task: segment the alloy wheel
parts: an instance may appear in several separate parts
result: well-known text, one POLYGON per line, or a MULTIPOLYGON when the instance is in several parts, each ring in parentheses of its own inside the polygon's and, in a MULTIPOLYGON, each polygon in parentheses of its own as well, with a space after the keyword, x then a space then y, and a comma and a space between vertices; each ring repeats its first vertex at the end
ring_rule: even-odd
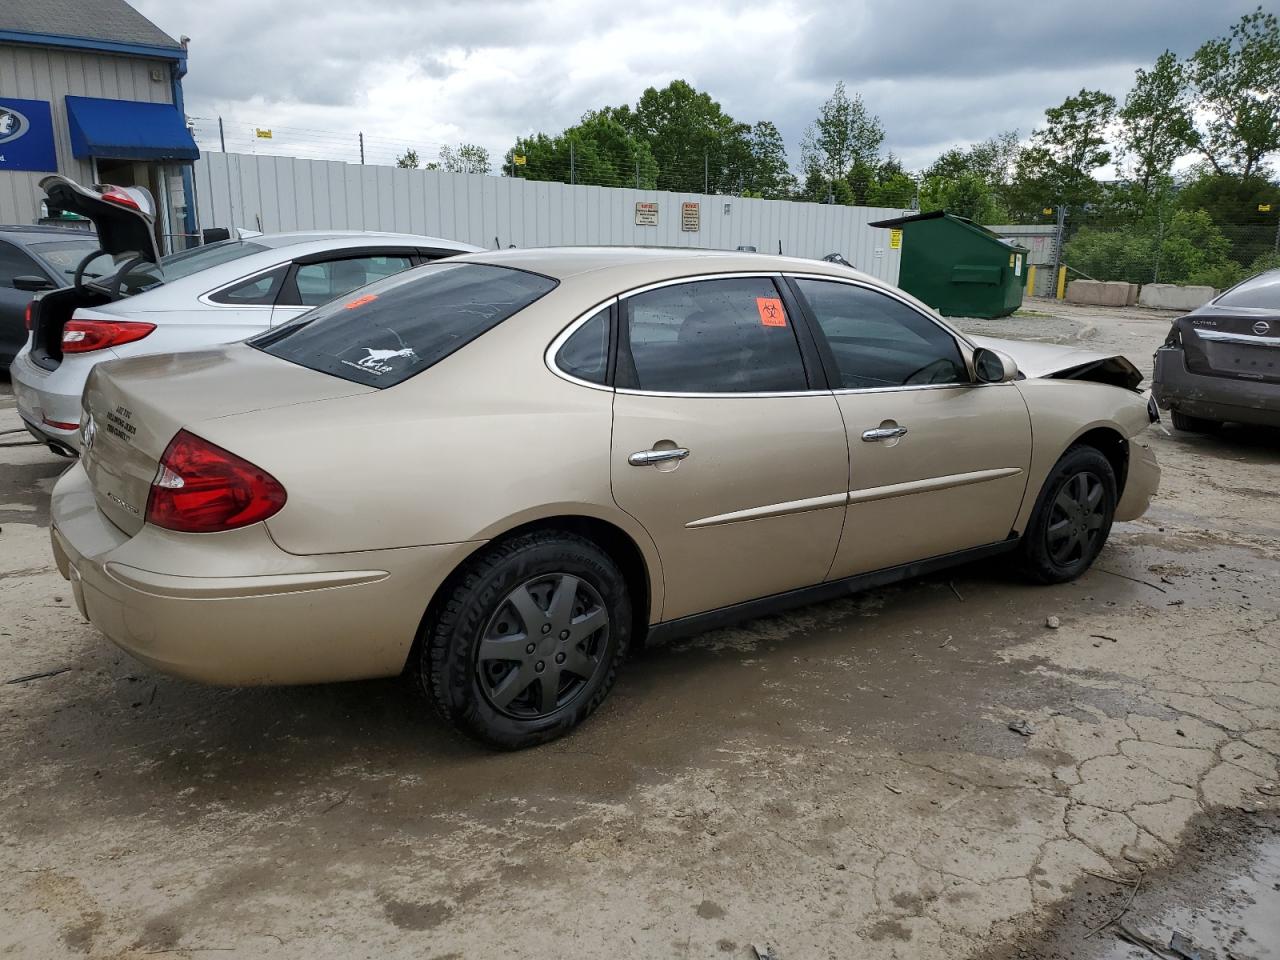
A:
POLYGON ((610 626, 609 616, 599 592, 587 581, 569 574, 549 574, 521 583, 507 594, 488 621, 477 648, 476 673, 482 693, 498 711, 520 719, 537 719, 550 715, 576 698, 603 666, 610 626))
POLYGON ((1104 498, 1105 489, 1102 479, 1092 472, 1083 471, 1070 477, 1062 486, 1054 500, 1046 533, 1048 552, 1054 563, 1062 567, 1070 567, 1089 556, 1103 526, 1106 514, 1104 498))

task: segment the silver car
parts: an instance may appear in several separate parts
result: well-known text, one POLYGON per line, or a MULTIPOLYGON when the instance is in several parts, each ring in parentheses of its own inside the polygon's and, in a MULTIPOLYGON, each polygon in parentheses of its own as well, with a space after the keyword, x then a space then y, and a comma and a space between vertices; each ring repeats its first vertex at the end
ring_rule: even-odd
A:
POLYGON ((345 231, 306 231, 225 240, 160 258, 156 248, 149 196, 144 190, 103 187, 87 189, 61 176, 47 178, 41 183, 53 204, 93 219, 101 246, 82 261, 71 287, 43 294, 32 304, 30 337, 13 361, 10 371, 19 411, 29 431, 56 452, 73 457, 79 450, 80 398, 90 371, 99 362, 125 357, 199 349, 246 338, 290 320, 313 307, 417 264, 482 248, 439 238, 399 234, 345 231))

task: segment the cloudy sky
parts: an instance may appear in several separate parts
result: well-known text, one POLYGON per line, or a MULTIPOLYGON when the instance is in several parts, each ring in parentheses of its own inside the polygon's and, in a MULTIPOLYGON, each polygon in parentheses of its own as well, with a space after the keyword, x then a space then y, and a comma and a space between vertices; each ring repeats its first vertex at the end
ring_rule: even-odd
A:
MULTIPOLYGON (((1048 107, 1086 85, 1124 97, 1137 67, 1149 65, 1165 47, 1184 55, 1255 7, 1258 0, 1081 0, 1060 4, 902 0, 629 0, 456 0, 130 0, 172 36, 190 36, 190 71, 184 83, 189 115, 227 120, 228 150, 253 146, 253 127, 273 129, 269 151, 354 160, 354 131, 366 133, 370 162, 387 162, 409 144, 426 160, 443 144, 476 141, 499 158, 516 136, 537 131, 557 132, 592 107, 635 101, 644 88, 682 78, 709 93, 739 121, 773 120, 784 134, 794 166, 800 137, 837 80, 861 94, 886 128, 886 146, 913 169, 926 165, 943 149, 1017 127, 1026 137, 1048 107)), ((216 145, 216 121, 197 126, 206 147, 216 145)))

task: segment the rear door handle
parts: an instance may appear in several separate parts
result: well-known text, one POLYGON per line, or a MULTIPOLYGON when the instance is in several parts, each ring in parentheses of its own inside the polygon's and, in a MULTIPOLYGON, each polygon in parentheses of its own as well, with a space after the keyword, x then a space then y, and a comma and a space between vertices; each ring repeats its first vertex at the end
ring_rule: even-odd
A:
POLYGON ((684 460, 691 452, 686 448, 677 447, 669 449, 651 449, 633 453, 628 458, 628 462, 634 466, 645 466, 663 462, 684 460))
POLYGON ((899 438, 907 434, 908 430, 906 426, 897 426, 895 427, 881 427, 865 430, 861 436, 862 440, 866 442, 876 442, 899 438))

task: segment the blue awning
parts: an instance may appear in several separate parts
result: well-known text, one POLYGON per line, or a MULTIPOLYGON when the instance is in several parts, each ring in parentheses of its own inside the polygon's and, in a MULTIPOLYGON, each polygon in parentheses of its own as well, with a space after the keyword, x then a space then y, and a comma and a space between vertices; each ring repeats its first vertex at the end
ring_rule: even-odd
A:
POLYGON ((98 157, 103 158, 153 160, 196 160, 199 156, 199 151, 181 113, 170 104, 69 96, 65 97, 73 156, 79 158, 98 157))

